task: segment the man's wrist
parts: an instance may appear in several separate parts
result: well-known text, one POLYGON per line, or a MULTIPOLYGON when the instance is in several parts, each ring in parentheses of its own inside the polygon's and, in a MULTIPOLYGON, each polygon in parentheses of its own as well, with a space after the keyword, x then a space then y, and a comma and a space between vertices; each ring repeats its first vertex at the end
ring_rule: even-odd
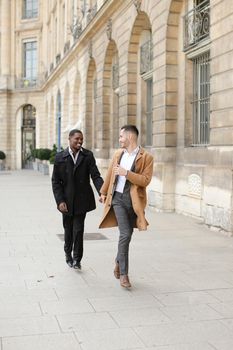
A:
POLYGON ((125 178, 126 177, 128 176, 129 170, 126 170, 125 178))

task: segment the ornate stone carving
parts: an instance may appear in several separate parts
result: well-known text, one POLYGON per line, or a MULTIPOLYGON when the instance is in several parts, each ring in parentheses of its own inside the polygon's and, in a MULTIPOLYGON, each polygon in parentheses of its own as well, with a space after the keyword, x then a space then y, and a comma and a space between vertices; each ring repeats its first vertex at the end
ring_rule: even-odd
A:
POLYGON ((106 29, 106 33, 109 40, 113 39, 112 38, 112 19, 110 18, 107 23, 106 29))
POLYGON ((138 13, 139 12, 141 11, 141 4, 142 0, 133 0, 133 2, 138 13))
POLYGON ((188 178, 188 192, 189 194, 200 198, 201 196, 202 188, 201 177, 199 175, 195 174, 190 174, 188 178))
POLYGON ((60 62, 61 58, 61 54, 59 53, 57 54, 55 60, 56 58, 56 64, 58 64, 60 62))
POLYGON ((82 32, 82 24, 80 19, 79 18, 75 18, 73 23, 70 27, 70 30, 75 41, 76 40, 77 40, 81 34, 82 32))
POLYGON ((64 54, 65 54, 69 51, 70 47, 70 41, 69 40, 65 43, 64 48, 64 54))

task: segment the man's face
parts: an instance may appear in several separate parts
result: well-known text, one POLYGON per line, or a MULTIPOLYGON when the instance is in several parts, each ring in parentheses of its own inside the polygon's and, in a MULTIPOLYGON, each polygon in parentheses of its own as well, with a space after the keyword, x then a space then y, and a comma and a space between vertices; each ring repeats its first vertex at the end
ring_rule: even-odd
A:
POLYGON ((119 142, 121 148, 126 148, 128 147, 130 143, 129 138, 129 133, 123 129, 121 131, 120 129, 119 142))
POLYGON ((81 133, 75 133, 74 135, 69 137, 69 141, 71 149, 78 151, 82 147, 83 141, 83 134, 81 133))

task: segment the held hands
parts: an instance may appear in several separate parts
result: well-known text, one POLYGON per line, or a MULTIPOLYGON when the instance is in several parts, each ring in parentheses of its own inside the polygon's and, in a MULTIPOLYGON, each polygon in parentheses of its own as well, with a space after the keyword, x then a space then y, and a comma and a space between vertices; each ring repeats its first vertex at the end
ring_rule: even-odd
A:
MULTIPOLYGON (((127 176, 128 171, 120 166, 118 163, 117 165, 113 167, 113 171, 116 177, 117 176, 127 176)), ((101 195, 99 198, 99 202, 104 204, 106 200, 106 196, 102 194, 101 195)))
POLYGON ((106 196, 102 194, 101 195, 99 198, 99 202, 104 204, 106 200, 106 196))
POLYGON ((113 168, 113 170, 116 176, 117 175, 122 176, 126 176, 127 174, 127 170, 123 168, 118 164, 113 168))
POLYGON ((67 213, 68 211, 67 206, 65 202, 61 202, 58 206, 59 211, 63 213, 67 213))

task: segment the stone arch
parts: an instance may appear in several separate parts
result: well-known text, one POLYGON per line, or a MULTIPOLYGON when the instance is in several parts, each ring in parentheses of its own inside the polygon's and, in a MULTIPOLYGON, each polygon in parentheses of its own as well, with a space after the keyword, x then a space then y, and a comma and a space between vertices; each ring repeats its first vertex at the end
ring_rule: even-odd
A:
POLYGON ((25 103, 16 109, 16 164, 16 168, 19 169, 25 167, 27 154, 28 156, 30 152, 30 146, 32 149, 36 147, 36 141, 38 137, 37 126, 38 122, 36 122, 36 109, 34 105, 30 103, 25 103))
POLYGON ((86 147, 91 149, 95 147, 96 146, 95 141, 97 138, 96 131, 97 127, 96 112, 96 101, 97 87, 96 68, 96 64, 94 59, 92 58, 89 63, 87 74, 86 87, 86 105, 85 128, 86 135, 85 139, 86 147))
POLYGON ((103 140, 102 148, 108 149, 117 147, 118 143, 119 125, 119 60, 117 47, 115 41, 111 40, 108 45, 105 56, 104 66, 103 73, 103 131, 102 141, 103 140))
MULTIPOLYGON (((130 124, 136 124, 141 132, 141 107, 142 109, 141 102, 137 95, 140 88, 139 83, 141 79, 140 76, 140 70, 139 61, 140 63, 139 55, 140 41, 143 31, 147 31, 151 33, 151 24, 150 20, 148 16, 145 12, 139 12, 134 22, 131 33, 130 38, 128 52, 128 86, 127 90, 128 94, 127 99, 127 114, 128 120, 126 121, 130 124)), ((153 41, 151 36, 152 44, 152 51, 153 49, 153 41)))

